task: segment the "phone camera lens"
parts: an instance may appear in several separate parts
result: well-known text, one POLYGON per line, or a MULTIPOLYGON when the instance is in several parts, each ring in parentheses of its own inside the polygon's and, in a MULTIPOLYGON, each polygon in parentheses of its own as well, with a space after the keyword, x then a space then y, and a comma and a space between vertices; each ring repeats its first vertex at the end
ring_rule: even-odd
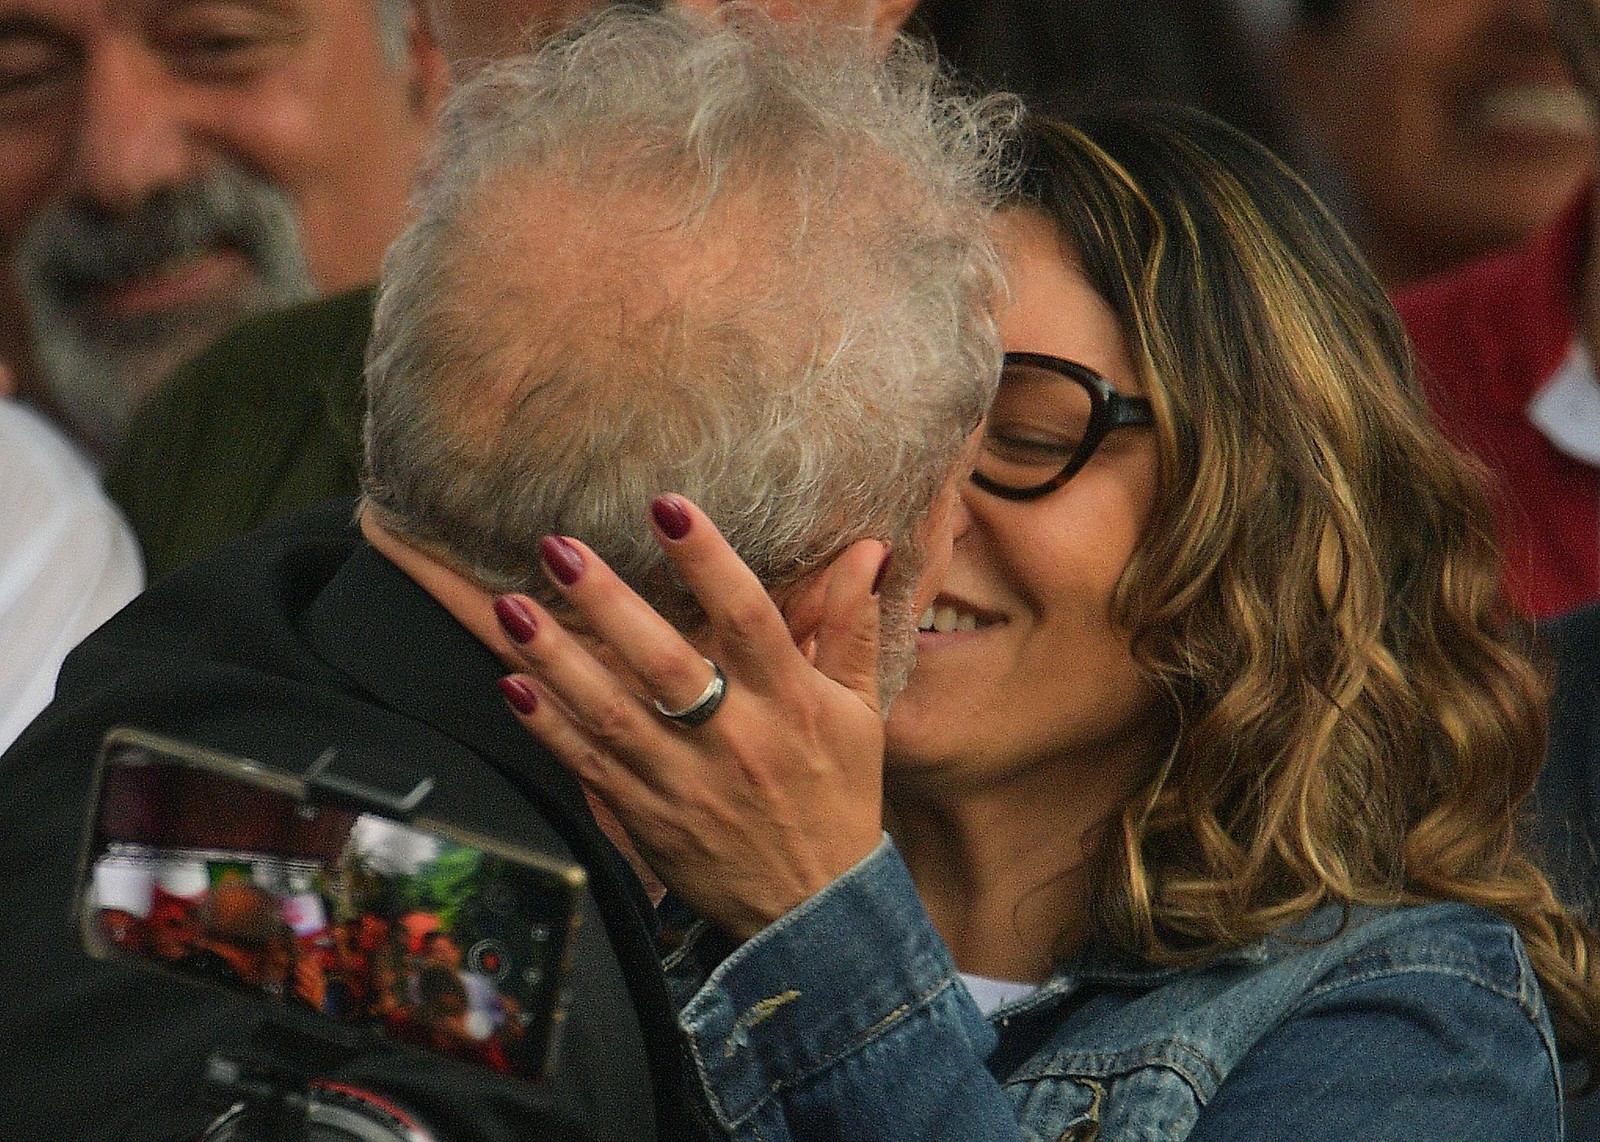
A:
POLYGON ((504 978, 511 971, 511 960, 509 949, 500 940, 484 939, 473 945, 467 952, 466 961, 470 969, 498 981, 504 978))

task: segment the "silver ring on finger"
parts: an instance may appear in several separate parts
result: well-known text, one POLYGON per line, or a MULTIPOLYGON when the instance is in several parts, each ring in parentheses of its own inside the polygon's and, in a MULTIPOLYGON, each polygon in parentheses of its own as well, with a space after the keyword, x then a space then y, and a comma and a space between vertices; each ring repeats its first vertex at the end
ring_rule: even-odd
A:
POLYGON ((686 706, 676 710, 669 709, 658 699, 652 701, 656 710, 664 717, 678 725, 686 727, 696 727, 708 721, 717 711, 725 698, 727 690, 726 678, 720 667, 709 659, 704 659, 713 672, 712 678, 698 697, 686 706))

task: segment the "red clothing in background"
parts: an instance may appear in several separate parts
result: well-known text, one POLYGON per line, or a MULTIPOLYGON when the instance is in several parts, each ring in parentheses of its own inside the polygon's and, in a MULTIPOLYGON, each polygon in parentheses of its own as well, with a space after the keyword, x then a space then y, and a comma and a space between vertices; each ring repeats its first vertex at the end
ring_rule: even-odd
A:
POLYGON ((1571 360, 1575 345, 1577 283, 1590 238, 1591 199, 1587 192, 1546 232, 1522 247, 1483 259, 1402 292, 1395 300, 1416 347, 1429 400, 1446 434, 1489 466, 1497 479, 1498 527, 1506 555, 1506 587, 1513 604, 1533 618, 1552 617, 1600 597, 1600 467, 1562 451, 1528 418, 1529 403, 1571 360))

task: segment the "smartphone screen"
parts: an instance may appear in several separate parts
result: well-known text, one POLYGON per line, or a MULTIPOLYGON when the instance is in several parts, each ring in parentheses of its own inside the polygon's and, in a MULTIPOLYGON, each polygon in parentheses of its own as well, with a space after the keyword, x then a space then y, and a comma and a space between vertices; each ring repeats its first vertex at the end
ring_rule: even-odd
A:
POLYGON ((99 958, 133 961, 348 1025, 370 1027, 397 1041, 534 1082, 547 1075, 563 1010, 564 979, 584 876, 581 867, 430 822, 325 804, 298 778, 250 762, 130 730, 115 730, 106 738, 81 866, 77 918, 85 949, 99 958))

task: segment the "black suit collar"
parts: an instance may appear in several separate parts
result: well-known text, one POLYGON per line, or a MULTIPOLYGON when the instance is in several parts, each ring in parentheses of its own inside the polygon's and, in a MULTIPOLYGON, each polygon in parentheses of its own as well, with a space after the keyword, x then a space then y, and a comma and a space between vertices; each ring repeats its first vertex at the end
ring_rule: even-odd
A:
POLYGON ((556 818, 562 832, 576 827, 588 840, 599 840, 599 832, 575 778, 525 732, 505 707, 493 682, 506 671, 495 656, 422 588, 363 540, 310 606, 301 623, 314 651, 386 707, 429 726, 494 764, 556 818), (350 631, 361 631, 360 640, 351 640, 350 631))
POLYGON ((506 671, 497 658, 437 602, 390 561, 362 540, 304 613, 300 625, 313 650, 383 706, 435 729, 498 768, 546 817, 576 853, 588 854, 591 892, 627 974, 650 1048, 661 1137, 690 1139, 705 1136, 694 1080, 677 1037, 675 1009, 660 974, 654 910, 627 862, 599 829, 575 778, 530 737, 505 707, 493 682, 506 671))

